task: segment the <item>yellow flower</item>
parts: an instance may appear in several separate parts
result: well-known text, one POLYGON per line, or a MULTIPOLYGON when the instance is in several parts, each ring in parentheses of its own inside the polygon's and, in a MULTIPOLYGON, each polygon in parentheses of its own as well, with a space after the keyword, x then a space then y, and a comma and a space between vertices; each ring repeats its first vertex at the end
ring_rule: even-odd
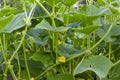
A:
POLYGON ((62 41, 60 40, 58 40, 58 45, 62 44, 62 41))
POLYGON ((66 58, 64 56, 60 56, 62 57, 59 57, 59 62, 65 63, 66 62, 66 58))
POLYGON ((35 80, 32 76, 31 80, 35 80))

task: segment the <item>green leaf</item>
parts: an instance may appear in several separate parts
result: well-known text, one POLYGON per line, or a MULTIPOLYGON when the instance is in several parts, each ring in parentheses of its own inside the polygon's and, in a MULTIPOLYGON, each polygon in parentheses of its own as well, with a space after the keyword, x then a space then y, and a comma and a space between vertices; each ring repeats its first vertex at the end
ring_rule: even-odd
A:
POLYGON ((55 2, 55 6, 57 3, 61 2, 61 0, 46 0, 47 3, 51 6, 53 6, 55 2))
POLYGON ((92 16, 98 16, 107 15, 111 15, 112 13, 109 8, 100 8, 94 5, 88 5, 83 7, 80 9, 80 11, 81 13, 89 17, 92 16))
POLYGON ((11 15, 6 17, 0 18, 0 32, 2 32, 2 31, 9 22, 13 19, 13 15, 11 15))
POLYGON ((111 33, 112 36, 116 36, 120 35, 120 26, 118 25, 117 25, 113 27, 111 31, 112 35, 111 33))
POLYGON ((119 7, 110 6, 111 11, 115 14, 118 15, 120 14, 120 12, 119 7))
POLYGON ((43 29, 48 31, 57 32, 67 31, 70 27, 52 27, 44 18, 40 23, 35 26, 35 29, 43 29))
POLYGON ((33 59, 29 59, 27 60, 28 64, 28 67, 30 72, 33 77, 37 76, 39 74, 44 70, 44 66, 41 62, 32 60, 33 59))
POLYGON ((95 4, 103 6, 105 5, 105 0, 97 0, 97 3, 95 4))
POLYGON ((50 66, 50 65, 54 64, 54 56, 53 58, 51 54, 47 54, 42 52, 43 53, 39 52, 37 52, 35 53, 31 56, 31 60, 32 59, 35 61, 39 61, 46 67, 50 66))
POLYGON ((107 58, 103 56, 97 56, 99 55, 95 56, 91 56, 87 58, 82 60, 77 66, 74 71, 74 75, 85 72, 85 71, 90 70, 94 72, 98 75, 100 79, 106 77, 108 73, 108 72, 110 69, 112 65, 112 62, 107 58))
POLYGON ((13 32, 13 31, 21 28, 25 26, 26 22, 24 21, 25 15, 25 13, 20 13, 16 15, 15 16, 10 23, 6 26, 2 32, 9 33, 13 32))
POLYGON ((65 1, 65 5, 70 6, 71 6, 77 2, 79 0, 65 0, 64 3, 65 1))
POLYGON ((84 27, 80 29, 75 28, 77 29, 75 30, 83 33, 88 34, 89 34, 96 30, 96 29, 100 27, 100 26, 95 25, 92 25, 84 27))
POLYGON ((59 47, 59 55, 63 56, 68 57, 74 56, 82 52, 84 50, 78 50, 72 47, 73 46, 63 45, 65 46, 61 45, 59 47))
MULTIPOLYGON (((37 61, 35 61, 29 58, 30 59, 27 59, 28 68, 30 73, 32 76, 33 77, 37 76, 39 74, 44 70, 44 66, 41 62, 37 61)), ((21 78, 24 80, 25 79, 26 80, 30 80, 28 78, 28 74, 26 72, 26 67, 25 62, 23 58, 23 56, 21 56, 20 59, 20 64, 22 69, 21 70, 21 78)), ((17 61, 13 63, 15 68, 15 65, 19 66, 15 63, 17 63, 17 61)), ((18 67, 17 66, 17 68, 18 68, 18 67)))
POLYGON ((72 74, 57 74, 53 75, 49 75, 47 76, 47 80, 75 80, 72 74))
POLYGON ((120 73, 120 63, 110 69, 110 71, 109 70, 108 77, 101 79, 101 80, 119 80, 120 79, 120 74, 119 74, 120 73), (108 78, 109 77, 109 78, 108 78))
POLYGON ((35 26, 35 29, 39 28, 42 29, 48 30, 52 30, 52 27, 44 18, 40 23, 35 26))
MULTIPOLYGON (((71 15, 69 17, 69 23, 80 22, 82 22, 80 23, 85 25, 83 26, 89 25, 87 24, 92 25, 93 25, 93 22, 99 18, 101 16, 107 15, 111 15, 112 13, 109 8, 99 8, 94 5, 87 5, 89 6, 85 6, 81 8, 80 9, 79 11, 75 13, 71 13, 71 15)), ((64 22, 66 23, 68 15, 69 14, 64 14, 64 22)))
POLYGON ((68 30, 69 29, 71 28, 69 27, 61 27, 63 26, 55 28, 54 27, 53 32, 63 32, 68 30))
POLYGON ((15 8, 14 7, 6 6, 4 7, 0 10, 0 17, 9 16, 10 16, 10 15, 15 13, 15 8))

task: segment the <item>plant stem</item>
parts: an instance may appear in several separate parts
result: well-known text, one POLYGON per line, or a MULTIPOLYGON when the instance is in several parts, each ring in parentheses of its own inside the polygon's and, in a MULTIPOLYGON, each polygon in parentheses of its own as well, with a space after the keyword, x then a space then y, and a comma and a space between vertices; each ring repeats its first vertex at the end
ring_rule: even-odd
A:
POLYGON ((45 70, 45 71, 41 73, 41 74, 34 78, 37 79, 43 75, 51 69, 56 66, 60 64, 58 63, 57 63, 51 66, 46 69, 45 70))
POLYGON ((90 35, 87 35, 87 49, 90 49, 90 35))
POLYGON ((4 8, 6 5, 6 0, 3 0, 4 4, 4 8))
POLYGON ((13 70, 12 65, 10 65, 9 68, 10 72, 12 76, 13 80, 18 80, 13 70))
POLYGON ((5 64, 6 68, 5 66, 5 70, 3 74, 4 76, 3 80, 6 80, 8 67, 7 63, 7 59, 5 51, 6 47, 5 43, 6 39, 5 41, 5 35, 3 33, 3 42, 2 44, 2 39, 0 37, 0 43, 2 47, 1 48, 2 52, 0 53, 2 53, 5 64), (4 43, 4 44, 3 45, 3 43, 4 43))
POLYGON ((111 51, 112 53, 111 43, 109 43, 109 60, 111 57, 111 51))
POLYGON ((27 58, 24 45, 23 46, 24 58, 25 62, 25 66, 27 71, 28 77, 29 80, 31 79, 31 77, 28 66, 27 59, 27 58))
POLYGON ((18 79, 20 79, 21 68, 20 65, 19 55, 17 53, 17 57, 18 69, 18 79))
POLYGON ((113 64, 112 67, 113 67, 119 64, 120 62, 120 60, 119 60, 113 64))
MULTIPOLYGON (((13 54, 10 58, 9 61, 13 61, 12 60, 17 53, 20 48, 21 47, 25 37, 27 30, 27 28, 30 26, 27 25, 25 28, 25 30, 23 34, 23 38, 22 36, 21 40, 20 44, 19 44, 17 49, 15 50, 13 54)), ((26 24, 29 24, 29 23, 31 19, 30 19, 32 15, 32 13, 36 5, 34 5, 31 10, 29 15, 27 19, 27 13, 26 14, 27 22, 26 20, 26 24)), ((25 11, 26 12, 26 9, 24 9, 25 11)))
POLYGON ((2 42, 1 37, 0 39, 0 43, 2 47, 1 48, 2 52, 1 52, 3 56, 4 61, 6 62, 7 60, 5 53, 2 42))
POLYGON ((27 25, 25 28, 25 31, 22 38, 20 43, 17 48, 12 55, 9 60, 11 62, 12 61, 14 57, 17 53, 23 43, 27 30, 27 25))

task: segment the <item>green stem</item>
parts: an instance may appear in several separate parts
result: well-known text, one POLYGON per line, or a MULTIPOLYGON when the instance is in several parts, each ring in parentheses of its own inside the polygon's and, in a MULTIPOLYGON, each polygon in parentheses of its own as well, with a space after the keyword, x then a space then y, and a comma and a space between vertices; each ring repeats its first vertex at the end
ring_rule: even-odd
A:
POLYGON ((63 74, 65 73, 64 69, 63 68, 62 64, 61 63, 60 67, 63 74))
POLYGON ((22 45, 27 31, 27 25, 25 28, 25 31, 22 38, 20 43, 17 48, 12 55, 9 60, 11 62, 16 54, 17 54, 18 51, 22 45))
POLYGON ((6 62, 7 60, 4 49, 3 47, 4 47, 2 43, 2 41, 0 37, 0 41, 2 53, 4 61, 6 62))
POLYGON ((94 37, 93 40, 93 44, 95 44, 96 40, 96 36, 95 38, 96 35, 94 31, 93 34, 94 37))
POLYGON ((37 79, 43 75, 51 69, 56 66, 60 64, 58 63, 57 63, 51 66, 46 69, 45 70, 45 71, 41 73, 41 74, 34 78, 37 79))
POLYGON ((90 35, 87 35, 87 49, 90 49, 90 35))
POLYGON ((8 69, 7 60, 6 54, 4 49, 5 47, 5 41, 3 37, 3 43, 2 42, 1 37, 0 39, 1 48, 2 52, 0 53, 2 53, 5 64, 6 65, 5 70, 3 74, 4 77, 3 80, 6 80, 7 74, 8 69), (4 43, 4 46, 3 44, 4 43))
POLYGON ((69 21, 70 11, 70 7, 68 7, 68 13, 66 23, 67 27, 69 23, 69 21))
POLYGON ((25 62, 25 66, 27 71, 28 77, 29 80, 31 79, 31 77, 28 66, 27 59, 27 58, 24 45, 23 46, 24 58, 25 62))
POLYGON ((18 79, 20 80, 20 76, 21 70, 20 64, 19 55, 17 53, 17 57, 18 69, 18 79))
POLYGON ((72 69, 72 61, 70 61, 69 64, 69 72, 71 75, 72 69))
POLYGON ((112 53, 111 43, 109 43, 109 60, 111 57, 111 51, 112 53))
MULTIPOLYGON (((112 23, 109 28, 108 30, 100 40, 88 50, 85 51, 75 56, 73 56, 67 59, 66 62, 67 62, 82 55, 91 50, 92 50, 100 44, 109 33, 110 32, 112 28, 114 23, 112 23)), ((54 67, 60 64, 61 63, 57 63, 53 65, 48 68, 42 73, 35 78, 36 79, 40 77, 46 73, 48 71, 54 67)), ((120 61, 119 60, 119 62, 120 62, 120 61)))
POLYGON ((112 67, 113 67, 119 64, 120 62, 120 60, 117 61, 117 62, 112 65, 112 67))
POLYGON ((12 76, 13 80, 18 80, 15 74, 11 65, 9 65, 9 69, 12 76))
MULTIPOLYGON (((116 49, 112 50, 110 54, 111 54, 120 49, 120 47, 119 45, 116 49)), ((107 54, 104 56, 109 56, 109 54, 107 54)))
POLYGON ((4 4, 4 8, 6 5, 6 0, 3 0, 4 4))
POLYGON ((102 38, 94 45, 89 49, 75 56, 71 57, 66 61, 68 61, 72 59, 80 56, 81 55, 86 54, 84 53, 89 52, 96 47, 98 46, 96 45, 99 45, 105 38, 109 33, 111 30, 113 26, 113 23, 112 23, 109 28, 108 30, 102 38))

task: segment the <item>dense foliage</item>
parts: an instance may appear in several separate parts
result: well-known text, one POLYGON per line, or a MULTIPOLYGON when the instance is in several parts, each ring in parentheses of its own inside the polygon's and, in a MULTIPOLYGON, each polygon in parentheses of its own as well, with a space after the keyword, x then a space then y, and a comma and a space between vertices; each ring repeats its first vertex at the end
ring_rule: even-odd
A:
POLYGON ((1 3, 0 10, 0 80, 58 80, 120 80, 120 52, 119 54, 120 48, 120 0, 81 0, 76 8, 74 5, 78 0, 0 0, 0 5, 1 3))

